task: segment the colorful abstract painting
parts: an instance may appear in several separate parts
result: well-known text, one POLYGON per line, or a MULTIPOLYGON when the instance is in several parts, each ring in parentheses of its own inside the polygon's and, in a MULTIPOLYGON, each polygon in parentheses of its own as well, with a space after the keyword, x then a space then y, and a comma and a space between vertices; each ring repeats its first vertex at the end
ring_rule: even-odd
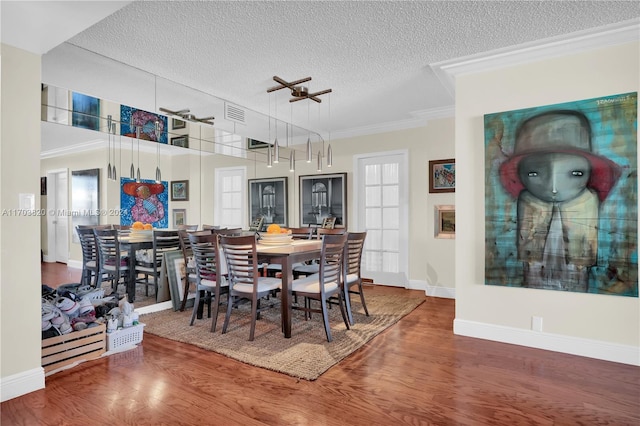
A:
POLYGON ((485 284, 493 285, 638 297, 637 122, 637 92, 484 115, 485 146, 485 284))
POLYGON ((152 180, 142 180, 138 183, 133 179, 125 178, 121 178, 121 225, 131 225, 135 222, 141 222, 145 224, 150 224, 155 228, 168 228, 168 185, 166 181, 158 183, 152 180))
POLYGON ((120 105, 121 135, 136 138, 136 126, 140 127, 140 139, 159 142, 159 143, 168 144, 167 127, 168 120, 166 116, 145 111, 133 108, 125 105, 120 105), (156 120, 159 122, 159 138, 156 136, 155 125, 156 120))

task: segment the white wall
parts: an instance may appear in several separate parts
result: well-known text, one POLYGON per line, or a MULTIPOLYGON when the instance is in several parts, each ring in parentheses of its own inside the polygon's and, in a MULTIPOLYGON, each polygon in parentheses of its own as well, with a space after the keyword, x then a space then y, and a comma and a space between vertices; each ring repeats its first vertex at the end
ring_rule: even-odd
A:
POLYGON ((455 128, 457 177, 456 316, 454 327, 455 333, 640 365, 640 300, 636 297, 627 297, 492 286, 484 286, 484 147, 483 114, 638 91, 639 87, 639 43, 624 45, 482 73, 460 76, 456 79, 456 121, 455 128), (543 333, 531 332, 532 316, 543 317, 543 333))
POLYGON ((0 209, 7 209, 7 214, 0 215, 0 333, 2 340, 0 351, 0 392, 2 401, 44 387, 44 372, 41 366, 41 318, 40 254, 40 217, 12 214, 13 209, 20 209, 19 194, 32 194, 35 198, 35 208, 40 209, 39 183, 40 119, 40 57, 36 55, 2 44, 0 57, 1 69, 1 94, 0 187, 0 209))

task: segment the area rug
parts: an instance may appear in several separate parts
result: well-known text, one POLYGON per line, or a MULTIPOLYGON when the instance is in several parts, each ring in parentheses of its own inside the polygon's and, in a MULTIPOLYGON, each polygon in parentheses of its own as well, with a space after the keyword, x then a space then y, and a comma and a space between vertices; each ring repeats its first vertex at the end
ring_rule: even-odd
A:
MULTIPOLYGON (((193 326, 189 326, 191 311, 177 312, 169 310, 142 315, 140 321, 146 324, 144 332, 187 343, 219 353, 242 362, 307 380, 315 380, 323 373, 418 307, 426 298, 413 295, 378 294, 364 292, 370 316, 366 317, 357 296, 353 298, 353 313, 355 324, 347 331, 338 307, 330 308, 330 322, 333 341, 327 342, 321 314, 314 314, 311 320, 305 321, 303 312, 293 310, 292 337, 286 340, 281 332, 279 299, 272 299, 273 308, 263 311, 261 319, 257 321, 254 342, 249 342, 250 313, 248 303, 233 310, 227 333, 221 334, 224 317, 224 312, 219 313, 216 333, 210 333, 211 319, 206 318, 206 311, 203 319, 196 320, 193 326)), ((221 311, 227 307, 221 305, 221 311)))

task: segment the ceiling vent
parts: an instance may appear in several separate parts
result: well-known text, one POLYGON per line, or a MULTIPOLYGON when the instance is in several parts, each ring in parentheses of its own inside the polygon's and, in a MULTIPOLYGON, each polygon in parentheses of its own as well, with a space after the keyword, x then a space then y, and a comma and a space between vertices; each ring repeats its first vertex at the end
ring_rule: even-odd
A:
POLYGON ((233 104, 225 103, 225 119, 238 123, 245 124, 245 110, 233 104))

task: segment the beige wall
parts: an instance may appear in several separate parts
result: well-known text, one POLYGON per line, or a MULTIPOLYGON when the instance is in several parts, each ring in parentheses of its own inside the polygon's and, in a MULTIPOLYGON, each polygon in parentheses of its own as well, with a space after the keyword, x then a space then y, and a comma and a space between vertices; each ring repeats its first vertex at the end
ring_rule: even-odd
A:
POLYGON ((639 363, 640 327, 639 298, 489 286, 484 286, 484 147, 483 114, 637 91, 639 87, 639 44, 638 42, 489 72, 461 76, 456 79, 456 123, 455 128, 457 171, 457 189, 456 304, 455 333, 469 335, 594 356, 639 363), (543 317, 543 333, 531 333, 532 316, 543 317))
POLYGON ((12 47, 1 44, 1 118, 0 165, 0 201, 2 210, 7 209, 7 214, 0 215, 0 333, 2 340, 0 351, 2 390, 2 400, 8 399, 23 389, 30 391, 44 386, 44 375, 41 368, 40 317, 41 310, 40 263, 40 216, 17 216, 11 213, 11 209, 19 209, 19 193, 32 194, 35 198, 35 208, 40 209, 39 183, 40 119, 40 57, 12 47), (8 389, 9 381, 15 385, 8 389))

